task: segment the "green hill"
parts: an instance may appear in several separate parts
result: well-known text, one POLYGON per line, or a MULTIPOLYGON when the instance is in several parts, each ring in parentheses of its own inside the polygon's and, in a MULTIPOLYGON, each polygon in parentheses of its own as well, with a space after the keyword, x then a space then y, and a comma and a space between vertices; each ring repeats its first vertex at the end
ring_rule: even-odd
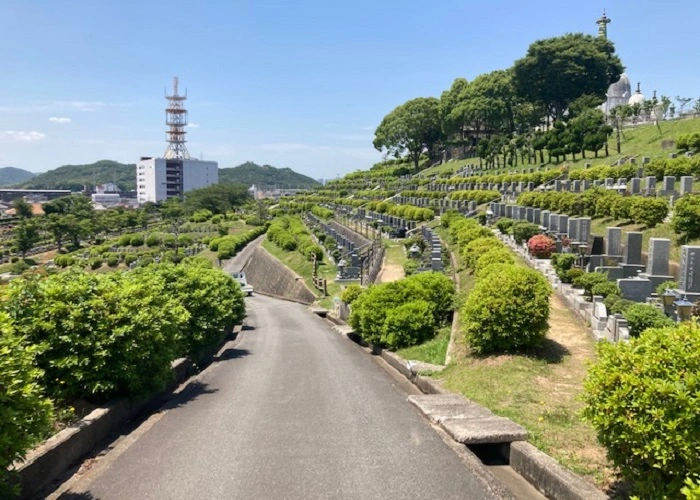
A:
POLYGON ((20 183, 17 187, 32 189, 68 189, 76 191, 82 190, 85 185, 91 186, 111 182, 117 184, 121 190, 134 190, 136 186, 136 164, 124 164, 110 160, 101 160, 91 164, 81 165, 65 165, 39 175, 27 181, 20 183))
POLYGON ((36 176, 36 174, 25 170, 13 167, 2 167, 0 170, 0 186, 7 186, 19 183, 24 182, 36 176))
POLYGON ((288 168, 276 168, 269 165, 258 165, 252 162, 247 162, 236 167, 219 169, 219 182, 224 183, 241 183, 247 186, 255 185, 259 187, 270 187, 274 186, 281 189, 302 188, 310 188, 320 185, 317 181, 311 178, 295 172, 288 168))

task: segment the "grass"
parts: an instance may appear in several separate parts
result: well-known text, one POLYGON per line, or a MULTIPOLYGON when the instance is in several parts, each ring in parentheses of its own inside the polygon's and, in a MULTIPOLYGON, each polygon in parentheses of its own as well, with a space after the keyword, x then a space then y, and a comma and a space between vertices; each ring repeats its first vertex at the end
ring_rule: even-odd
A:
POLYGON ((397 354, 406 360, 414 360, 439 365, 444 364, 450 337, 451 326, 447 326, 440 329, 434 338, 422 344, 398 350, 397 354))
POLYGON ((318 268, 318 274, 327 280, 327 287, 328 297, 322 297, 320 291, 314 287, 312 277, 313 267, 313 263, 300 253, 295 251, 291 252, 284 251, 266 238, 263 241, 262 246, 286 266, 303 278, 309 289, 317 295, 317 303, 321 306, 327 308, 332 308, 333 304, 333 298, 340 295, 341 291, 341 286, 335 282, 335 277, 337 273, 337 267, 329 263, 325 258, 318 268))
MULTIPOLYGON (((689 133, 700 132, 700 118, 695 118, 660 122, 660 132, 653 124, 622 128, 621 154, 616 153, 616 136, 615 132, 608 141, 609 157, 593 158, 590 152, 586 153, 588 158, 583 159, 578 154, 576 160, 569 159, 556 163, 535 163, 502 168, 488 171, 488 174, 496 174, 516 169, 530 168, 542 166, 554 168, 563 165, 567 165, 572 169, 583 168, 585 163, 589 162, 593 165, 612 165, 620 158, 632 156, 665 157, 676 150, 666 150, 662 148, 662 141, 675 139, 680 135, 689 133)), ((440 165, 429 168, 421 172, 421 176, 427 176, 447 172, 456 172, 460 167, 470 164, 479 165, 479 158, 470 158, 468 159, 452 160, 440 165)))
POLYGON ((392 241, 387 240, 385 243, 386 247, 385 256, 386 261, 386 265, 391 265, 400 266, 402 269, 404 264, 407 260, 407 257, 404 251, 404 240, 392 241))

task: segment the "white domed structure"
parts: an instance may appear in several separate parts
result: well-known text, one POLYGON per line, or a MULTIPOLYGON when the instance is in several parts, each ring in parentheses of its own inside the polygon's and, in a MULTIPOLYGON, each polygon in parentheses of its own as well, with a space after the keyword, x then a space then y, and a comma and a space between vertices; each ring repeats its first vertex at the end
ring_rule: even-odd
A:
POLYGON ((606 96, 607 97, 603 110, 607 116, 613 108, 621 105, 628 104, 632 94, 630 81, 628 77, 624 72, 618 81, 609 86, 606 96))
POLYGON ((646 100, 640 89, 640 83, 638 83, 636 93, 631 96, 628 103, 630 106, 638 104, 638 105, 643 106, 646 101, 646 100))

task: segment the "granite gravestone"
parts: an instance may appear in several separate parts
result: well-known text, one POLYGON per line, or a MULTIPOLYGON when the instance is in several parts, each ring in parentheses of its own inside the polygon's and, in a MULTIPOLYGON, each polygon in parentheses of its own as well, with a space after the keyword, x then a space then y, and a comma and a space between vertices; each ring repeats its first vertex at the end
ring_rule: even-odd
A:
POLYGON ((679 286, 679 290, 685 293, 700 293, 700 246, 683 245, 681 248, 681 254, 679 286))
POLYGON ((618 256, 622 255, 621 246, 621 238, 622 232, 621 228, 613 227, 608 227, 606 230, 606 254, 610 256, 618 256))

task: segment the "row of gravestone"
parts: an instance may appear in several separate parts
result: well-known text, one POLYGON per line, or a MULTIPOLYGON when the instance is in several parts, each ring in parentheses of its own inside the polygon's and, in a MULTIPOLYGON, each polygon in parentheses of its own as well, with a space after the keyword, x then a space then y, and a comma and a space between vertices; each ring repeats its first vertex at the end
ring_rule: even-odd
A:
POLYGON ((417 207, 435 209, 440 213, 450 210, 455 210, 461 213, 466 213, 471 212, 477 209, 477 203, 474 201, 458 200, 454 200, 443 198, 439 199, 420 197, 406 197, 397 195, 393 197, 393 202, 402 205, 409 205, 417 207))
MULTIPOLYGON (((673 196, 689 194, 693 192, 693 176, 681 176, 678 182, 674 176, 665 176, 662 181, 660 189, 657 190, 657 179, 653 176, 642 177, 640 172, 640 176, 629 179, 625 178, 607 178, 603 180, 555 180, 547 185, 546 189, 561 192, 581 193, 589 189, 599 187, 623 193, 651 196, 658 194, 662 196, 673 196)), ((522 182, 487 183, 483 182, 465 182, 457 184, 435 184, 428 186, 428 191, 444 192, 472 190, 490 190, 497 191, 503 195, 512 195, 542 189, 538 183, 531 182, 522 182)), ((428 206, 430 201, 423 201, 424 206, 428 206)))
POLYGON ((337 223, 331 221, 332 226, 325 223, 310 213, 305 214, 305 221, 307 225, 320 230, 334 241, 340 251, 342 256, 337 263, 338 271, 337 279, 355 280, 360 279, 361 271, 361 263, 360 252, 356 242, 370 241, 365 238, 337 223))
POLYGON ((419 271, 424 270, 443 271, 444 267, 442 256, 442 244, 440 238, 425 224, 421 229, 421 235, 424 241, 427 245, 430 251, 429 254, 429 262, 426 260, 423 264, 423 266, 419 268, 419 271))
MULTIPOLYGON (((558 251, 575 251, 579 253, 587 271, 605 272, 611 280, 618 282, 623 298, 639 302, 645 302, 661 283, 676 280, 670 271, 671 240, 666 238, 649 238, 647 265, 642 264, 643 233, 639 232, 628 232, 626 244, 622 246, 622 229, 618 227, 607 227, 605 237, 591 236, 590 231, 591 219, 587 217, 575 218, 534 208, 492 203, 491 208, 495 215, 520 220, 524 220, 540 225, 543 231, 555 239, 558 251), (570 240, 567 250, 564 246, 564 237, 570 240)), ((677 294, 686 296, 693 301, 700 299, 700 246, 683 245, 681 249, 681 258, 677 294)))
POLYGON ((417 222, 412 220, 408 220, 404 218, 383 213, 380 213, 360 207, 357 209, 356 214, 357 219, 369 223, 377 222, 395 229, 414 230, 417 226, 417 222))

